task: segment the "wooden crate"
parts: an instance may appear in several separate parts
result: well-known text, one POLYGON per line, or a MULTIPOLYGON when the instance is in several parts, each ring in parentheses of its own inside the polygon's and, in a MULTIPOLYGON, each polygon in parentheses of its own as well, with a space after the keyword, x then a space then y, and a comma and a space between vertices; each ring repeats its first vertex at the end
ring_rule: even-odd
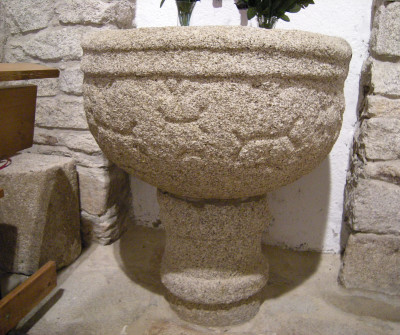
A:
POLYGON ((31 147, 33 143, 33 138, 35 117, 35 113, 37 89, 36 85, 25 85, 23 86, 13 86, 0 88, 0 157, 10 156, 21 150, 31 147))

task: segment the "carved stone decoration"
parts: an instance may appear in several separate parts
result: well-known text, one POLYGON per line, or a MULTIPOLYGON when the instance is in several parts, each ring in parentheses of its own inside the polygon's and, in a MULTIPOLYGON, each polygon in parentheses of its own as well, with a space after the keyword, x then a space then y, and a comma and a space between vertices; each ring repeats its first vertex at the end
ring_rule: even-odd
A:
POLYGON ((339 134, 344 108, 343 86, 352 50, 342 39, 305 32, 272 30, 243 27, 221 27, 187 27, 148 28, 120 31, 102 31, 89 36, 83 41, 84 101, 89 127, 100 147, 109 159, 131 174, 159 188, 161 215, 167 229, 167 244, 163 262, 162 279, 171 294, 170 303, 183 318, 208 325, 223 325, 243 322, 252 317, 259 308, 255 298, 267 280, 266 261, 262 260, 259 253, 262 227, 268 219, 267 206, 263 197, 267 192, 292 182, 314 169, 329 153, 339 134), (227 287, 240 287, 232 291, 227 287))

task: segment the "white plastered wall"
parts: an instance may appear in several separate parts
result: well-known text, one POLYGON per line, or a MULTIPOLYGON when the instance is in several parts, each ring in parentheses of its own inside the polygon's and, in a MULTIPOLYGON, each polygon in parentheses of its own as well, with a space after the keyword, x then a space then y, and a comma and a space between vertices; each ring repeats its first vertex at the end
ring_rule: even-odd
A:
MULTIPOLYGON (((338 140, 328 158, 314 171, 296 182, 269 194, 270 207, 273 218, 264 240, 270 244, 281 245, 302 250, 315 250, 327 252, 338 252, 340 248, 340 236, 343 207, 343 196, 350 150, 354 132, 359 86, 359 81, 362 65, 368 54, 368 44, 370 33, 370 20, 372 0, 315 0, 315 4, 298 13, 289 15, 292 22, 278 21, 276 29, 293 29, 310 31, 344 38, 352 46, 353 54, 348 77, 345 84, 346 109, 344 114, 342 130, 338 140)), ((209 25, 241 25, 247 24, 245 14, 238 11, 233 0, 202 0, 196 4, 190 24, 196 26, 209 25)), ((176 6, 174 0, 166 0, 163 8, 159 8, 160 0, 137 0, 136 27, 177 26, 176 6)), ((158 220, 158 207, 155 188, 132 177, 133 207, 137 224, 151 225, 158 220)), ((248 25, 257 26, 253 20, 248 25)))

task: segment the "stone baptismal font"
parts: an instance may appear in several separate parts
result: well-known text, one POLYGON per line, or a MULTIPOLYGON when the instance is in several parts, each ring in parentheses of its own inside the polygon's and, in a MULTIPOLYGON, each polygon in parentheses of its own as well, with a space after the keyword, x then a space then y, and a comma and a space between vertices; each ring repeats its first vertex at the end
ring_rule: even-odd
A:
POLYGON ((269 218, 265 194, 298 179, 311 171, 327 157, 339 134, 344 108, 343 86, 347 75, 351 52, 349 45, 339 38, 298 31, 219 26, 215 27, 170 27, 96 32, 83 41, 83 59, 85 108, 90 130, 106 156, 125 171, 158 188, 160 218, 166 230, 166 246, 162 262, 161 279, 166 288, 168 301, 181 318, 196 323, 211 326, 231 325, 247 321, 257 313, 260 305, 259 293, 268 280, 268 264, 261 252, 261 237, 269 218))

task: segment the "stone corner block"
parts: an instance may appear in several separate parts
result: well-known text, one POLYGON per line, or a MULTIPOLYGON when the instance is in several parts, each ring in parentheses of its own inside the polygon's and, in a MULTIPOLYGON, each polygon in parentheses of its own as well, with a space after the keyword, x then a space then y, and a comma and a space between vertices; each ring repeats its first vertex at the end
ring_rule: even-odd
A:
POLYGON ((102 245, 106 245, 111 244, 119 239, 126 230, 129 218, 130 218, 129 209, 126 205, 121 207, 116 205, 111 208, 102 216, 94 215, 87 213, 84 211, 81 212, 82 234, 82 238, 85 244, 89 245, 93 241, 102 245))
POLYGON ((385 5, 381 5, 379 12, 379 16, 373 27, 372 34, 371 45, 373 52, 380 56, 393 57, 400 56, 400 19, 399 21, 400 13, 400 2, 390 2, 385 5))
POLYGON ((50 128, 62 128, 83 129, 87 129, 88 127, 83 107, 83 97, 67 96, 62 95, 56 98, 48 97, 39 97, 37 100, 36 116, 35 125, 50 128))
POLYGON ((81 209, 89 214, 101 216, 118 201, 118 199, 125 196, 128 191, 129 194, 129 177, 124 171, 114 166, 110 167, 109 169, 95 168, 90 168, 79 166, 77 168, 79 179, 81 209))
POLYGON ((23 153, 13 157, 11 165, 0 172, 0 184, 5 191, 5 197, 0 200, 0 266, 4 271, 26 274, 30 275, 49 260, 55 260, 58 269, 68 265, 79 256, 81 249, 79 208, 77 177, 74 159, 63 157, 23 153))
POLYGON ((366 108, 363 112, 363 116, 369 118, 377 117, 392 118, 400 119, 400 99, 390 99, 380 96, 373 95, 369 95, 367 98, 366 108))
POLYGON ((39 30, 47 27, 54 13, 52 1, 46 0, 26 0, 22 1, 16 0, 3 1, 5 7, 7 18, 6 18, 10 28, 11 33, 24 33, 39 30))
POLYGON ((102 25, 109 23, 117 25, 120 28, 131 28, 134 17, 134 7, 132 2, 127 0, 110 1, 92 0, 87 0, 83 1, 79 0, 69 0, 60 2, 56 10, 60 22, 65 24, 102 25))
MULTIPOLYGON (((359 179, 357 186, 352 192, 352 199, 351 204, 352 210, 351 227, 354 231, 361 232, 367 232, 383 234, 400 234, 400 213, 398 204, 400 203, 400 186, 388 182, 377 180, 373 180, 359 179)), ((374 173, 379 174, 379 168, 382 173, 395 173, 396 171, 391 171, 384 167, 369 166, 366 169, 367 173, 373 174, 374 173)))
POLYGON ((31 148, 25 149, 24 152, 41 154, 50 155, 54 155, 68 157, 72 157, 78 164, 86 167, 101 168, 105 168, 110 166, 111 162, 101 153, 92 155, 77 151, 70 150, 70 149, 64 146, 44 145, 38 144, 34 144, 31 148))
POLYGON ((48 129, 36 127, 34 137, 34 143, 38 144, 54 146, 64 146, 72 150, 82 152, 91 155, 96 154, 100 154, 101 151, 97 144, 95 140, 89 131, 83 130, 83 131, 64 129, 48 129))
POLYGON ((360 131, 360 142, 363 144, 365 152, 365 157, 369 160, 393 160, 400 159, 400 120, 392 118, 372 118, 363 122, 360 131))
POLYGON ((80 70, 79 66, 74 66, 76 67, 70 67, 61 72, 60 81, 60 90, 68 94, 78 95, 82 95, 83 72, 80 70))
POLYGON ((363 174, 365 178, 369 178, 384 181, 400 186, 400 160, 396 160, 392 161, 368 162, 363 169, 363 174))
POLYGON ((342 267, 339 276, 340 283, 345 287, 351 289, 358 289, 378 292, 390 295, 400 296, 400 236, 365 234, 350 234, 342 263, 342 267))
POLYGON ((374 60, 372 64, 371 74, 371 82, 374 89, 374 94, 380 94, 393 97, 400 97, 400 63, 391 62, 374 60))
POLYGON ((65 27, 57 30, 47 29, 39 32, 33 37, 25 37, 20 42, 23 52, 27 55, 31 57, 45 61, 57 61, 61 60, 65 61, 70 60, 79 60, 82 55, 81 41, 82 35, 88 33, 91 28, 86 27, 85 29, 81 27, 65 27))

